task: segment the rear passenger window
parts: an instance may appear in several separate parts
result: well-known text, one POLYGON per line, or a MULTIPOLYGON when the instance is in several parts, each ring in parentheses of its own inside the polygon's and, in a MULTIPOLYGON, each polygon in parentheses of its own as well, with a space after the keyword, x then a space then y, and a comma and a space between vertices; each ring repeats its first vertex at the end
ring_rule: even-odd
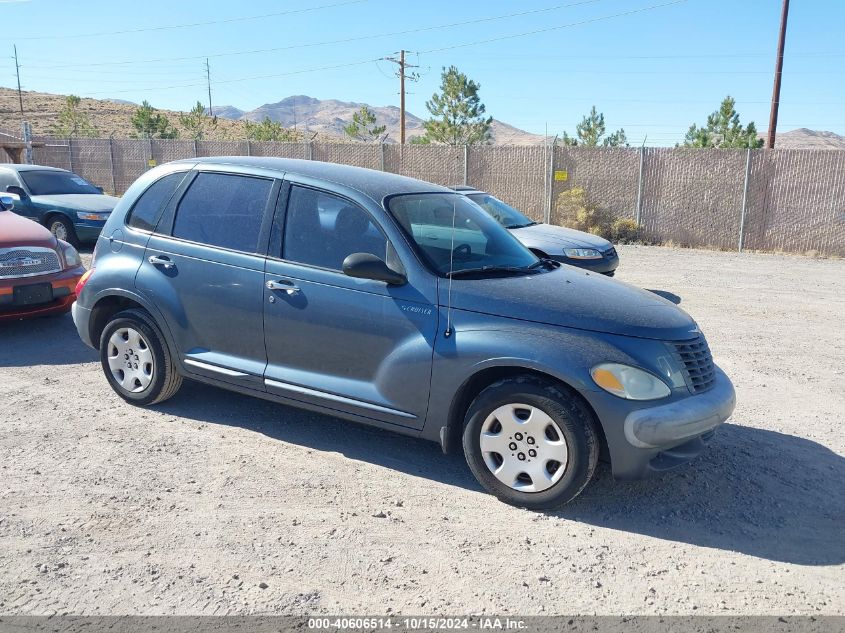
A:
POLYGON ((386 261, 388 244, 385 236, 372 221, 368 213, 353 203, 328 193, 302 187, 293 186, 291 190, 285 223, 284 248, 284 259, 295 262, 342 271, 343 260, 350 254, 361 252, 371 253, 386 261))
POLYGON ((246 252, 256 252, 260 230, 273 182, 268 179, 235 175, 211 173, 199 173, 180 202, 176 212, 172 236, 208 245, 246 252))
POLYGON ((156 181, 142 193, 135 203, 130 213, 127 223, 130 227, 145 231, 154 231, 163 210, 165 206, 188 173, 189 172, 179 172, 164 177, 156 181))

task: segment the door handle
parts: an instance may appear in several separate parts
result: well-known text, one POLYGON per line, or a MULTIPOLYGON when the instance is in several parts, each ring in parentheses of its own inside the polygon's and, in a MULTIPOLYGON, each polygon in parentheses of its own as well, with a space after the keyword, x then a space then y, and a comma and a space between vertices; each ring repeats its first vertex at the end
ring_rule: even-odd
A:
POLYGON ((161 266, 165 269, 171 269, 175 268, 175 264, 167 257, 153 255, 148 258, 149 263, 156 266, 161 266))
POLYGON ((286 292, 289 295, 293 295, 300 292, 300 288, 291 282, 290 281, 272 280, 268 280, 265 285, 270 290, 278 290, 286 292))

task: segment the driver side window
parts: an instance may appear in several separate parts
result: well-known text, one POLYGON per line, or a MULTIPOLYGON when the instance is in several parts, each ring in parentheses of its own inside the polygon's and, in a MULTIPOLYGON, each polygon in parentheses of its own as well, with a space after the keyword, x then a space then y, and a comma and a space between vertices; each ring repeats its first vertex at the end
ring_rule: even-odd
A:
POLYGON ((283 258, 289 261, 340 271, 344 260, 348 255, 359 252, 370 253, 386 261, 388 256, 388 241, 367 212, 352 202, 326 192, 299 186, 292 186, 289 198, 284 231, 283 258))

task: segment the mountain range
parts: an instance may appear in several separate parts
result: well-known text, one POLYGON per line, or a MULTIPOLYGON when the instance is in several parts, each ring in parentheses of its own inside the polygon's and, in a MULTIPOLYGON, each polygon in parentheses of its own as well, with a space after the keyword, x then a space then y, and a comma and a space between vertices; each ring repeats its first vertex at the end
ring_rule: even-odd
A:
MULTIPOLYGON (((342 101, 334 99, 321 100, 304 95, 296 95, 285 98, 278 102, 265 104, 251 111, 245 111, 230 105, 218 106, 213 107, 213 114, 220 118, 238 120, 261 121, 266 117, 287 127, 328 136, 345 137, 344 128, 351 122, 353 114, 366 105, 376 116, 377 124, 386 126, 387 142, 398 142, 400 135, 400 109, 395 106, 372 106, 368 104, 342 101)), ((491 136, 493 144, 520 145, 535 145, 543 142, 543 136, 530 133, 498 120, 494 119, 491 125, 491 136)), ((408 139, 424 134, 423 120, 406 110, 406 135, 408 139)))

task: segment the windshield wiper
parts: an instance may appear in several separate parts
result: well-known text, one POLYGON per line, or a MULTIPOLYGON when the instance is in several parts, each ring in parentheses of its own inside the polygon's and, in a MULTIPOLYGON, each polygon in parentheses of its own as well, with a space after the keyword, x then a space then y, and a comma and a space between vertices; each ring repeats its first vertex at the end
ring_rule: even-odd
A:
POLYGON ((456 277, 473 275, 491 273, 530 273, 536 264, 531 265, 522 267, 516 266, 498 266, 494 265, 484 266, 477 268, 460 269, 447 272, 445 276, 452 278, 456 277))
POLYGON ((511 229, 516 229, 528 227, 533 226, 538 224, 538 222, 532 221, 531 222, 523 224, 518 224, 508 225, 504 228, 511 229))

